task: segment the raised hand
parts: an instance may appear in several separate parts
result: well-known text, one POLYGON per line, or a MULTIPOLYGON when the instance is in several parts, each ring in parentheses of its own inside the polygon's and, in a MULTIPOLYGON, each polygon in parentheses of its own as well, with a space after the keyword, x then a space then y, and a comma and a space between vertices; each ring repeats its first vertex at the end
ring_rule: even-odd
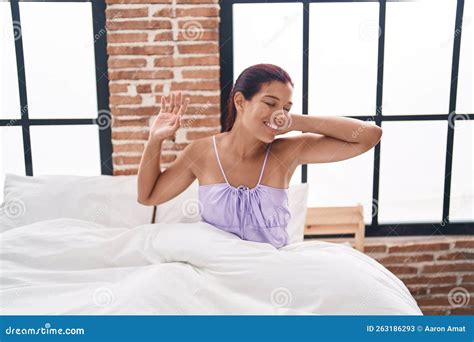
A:
POLYGON ((176 132, 180 126, 181 122, 181 115, 185 113, 190 100, 189 98, 183 99, 181 91, 177 93, 172 92, 170 95, 161 97, 161 106, 160 111, 150 127, 150 135, 149 139, 156 140, 164 140, 171 137, 174 137, 176 132))

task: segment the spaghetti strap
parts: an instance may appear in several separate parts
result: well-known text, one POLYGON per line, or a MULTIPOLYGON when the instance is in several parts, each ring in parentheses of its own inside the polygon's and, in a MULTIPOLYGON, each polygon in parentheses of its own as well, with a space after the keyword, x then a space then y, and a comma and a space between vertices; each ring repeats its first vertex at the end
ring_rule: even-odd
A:
POLYGON ((215 135, 212 136, 213 140, 213 143, 216 156, 217 160, 223 176, 226 182, 226 183, 230 185, 224 172, 219 156, 217 149, 215 137, 215 135))
POLYGON ((262 168, 260 174, 259 179, 257 185, 259 185, 261 181, 265 167, 269 151, 270 151, 271 143, 267 146, 267 147, 265 156, 262 168))
MULTIPOLYGON (((219 155, 217 148, 215 136, 216 135, 212 136, 213 140, 214 149, 217 160, 222 174, 227 184, 230 185, 226 176, 222 165, 220 160, 219 155)), ((265 157, 261 170, 260 175, 258 180, 257 185, 259 185, 261 181, 265 167, 269 151, 270 151, 271 143, 267 146, 265 157)))

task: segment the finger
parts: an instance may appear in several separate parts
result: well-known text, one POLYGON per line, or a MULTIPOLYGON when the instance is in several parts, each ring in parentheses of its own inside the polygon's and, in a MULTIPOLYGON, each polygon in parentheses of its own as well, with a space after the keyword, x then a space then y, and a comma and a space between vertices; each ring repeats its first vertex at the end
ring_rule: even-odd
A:
POLYGON ((180 107, 179 114, 180 115, 184 114, 186 112, 188 105, 190 101, 190 98, 186 98, 184 102, 183 106, 180 107))
POLYGON ((164 95, 162 95, 161 98, 161 105, 160 112, 165 112, 166 108, 166 100, 164 95))
POLYGON ((174 94, 172 91, 169 96, 170 96, 170 113, 173 109, 174 105, 173 103, 174 99, 174 94))
POLYGON ((180 125, 180 116, 178 115, 176 115, 175 121, 173 126, 173 130, 174 129, 176 130, 180 125))
POLYGON ((170 96, 171 96, 170 105, 170 112, 171 114, 174 110, 175 106, 175 94, 173 91, 170 96))
POLYGON ((166 111, 168 114, 170 110, 171 100, 171 95, 167 95, 169 96, 166 96, 166 111))
POLYGON ((176 105, 173 111, 174 114, 177 114, 179 111, 181 106, 182 100, 181 92, 179 92, 176 97, 176 105))
POLYGON ((169 109, 169 100, 168 102, 169 97, 168 96, 164 96, 165 100, 165 104, 164 109, 165 113, 168 113, 169 109))

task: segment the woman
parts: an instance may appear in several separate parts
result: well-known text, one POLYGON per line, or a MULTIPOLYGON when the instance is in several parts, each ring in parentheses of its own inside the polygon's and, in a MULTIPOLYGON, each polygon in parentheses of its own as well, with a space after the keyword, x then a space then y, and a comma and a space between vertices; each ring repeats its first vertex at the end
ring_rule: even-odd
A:
POLYGON ((258 64, 245 69, 237 79, 230 94, 224 131, 214 136, 194 140, 181 152, 171 166, 161 173, 160 166, 160 153, 163 140, 173 136, 180 126, 180 117, 186 110, 190 98, 183 99, 180 93, 161 98, 161 111, 151 126, 150 135, 138 170, 138 201, 145 205, 157 205, 170 200, 185 190, 197 178, 199 182, 199 196, 202 220, 247 240, 270 243, 278 248, 288 243, 287 225, 291 216, 288 206, 288 186, 293 173, 298 165, 303 164, 334 162, 351 158, 366 152, 379 142, 383 131, 380 127, 352 118, 290 114, 293 89, 294 85, 288 73, 278 66, 270 64, 258 64), (303 133, 296 136, 276 138, 276 135, 295 130, 303 133))

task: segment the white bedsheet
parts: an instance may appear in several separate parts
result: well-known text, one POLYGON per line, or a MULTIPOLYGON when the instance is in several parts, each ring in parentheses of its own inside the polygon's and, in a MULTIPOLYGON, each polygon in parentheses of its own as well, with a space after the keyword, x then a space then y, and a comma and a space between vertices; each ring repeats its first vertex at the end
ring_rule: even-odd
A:
POLYGON ((205 314, 265 314, 378 315, 423 315, 404 283, 379 263, 365 254, 344 245, 319 241, 303 242, 285 246, 279 250, 268 244, 240 240, 237 236, 220 230, 206 223, 150 224, 129 228, 110 228, 90 222, 72 219, 55 219, 18 227, 0 234, 0 296, 1 314, 8 315, 98 314, 102 315, 205 314))

